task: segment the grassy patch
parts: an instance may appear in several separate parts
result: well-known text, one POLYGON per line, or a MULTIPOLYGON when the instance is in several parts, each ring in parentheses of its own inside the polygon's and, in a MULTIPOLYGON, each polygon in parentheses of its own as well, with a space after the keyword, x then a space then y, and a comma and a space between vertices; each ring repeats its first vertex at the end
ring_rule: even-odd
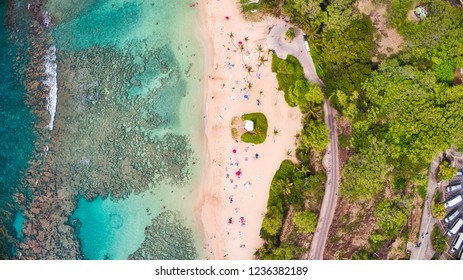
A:
POLYGON ((340 148, 345 149, 347 149, 351 147, 351 137, 348 135, 341 135, 343 134, 339 135, 338 140, 340 148))
POLYGON ((242 118, 243 121, 248 120, 250 120, 254 122, 254 130, 255 131, 243 133, 241 137, 241 141, 248 143, 252 143, 257 144, 263 143, 265 140, 267 135, 268 123, 267 119, 264 114, 255 112, 257 113, 251 113, 243 115, 242 118))

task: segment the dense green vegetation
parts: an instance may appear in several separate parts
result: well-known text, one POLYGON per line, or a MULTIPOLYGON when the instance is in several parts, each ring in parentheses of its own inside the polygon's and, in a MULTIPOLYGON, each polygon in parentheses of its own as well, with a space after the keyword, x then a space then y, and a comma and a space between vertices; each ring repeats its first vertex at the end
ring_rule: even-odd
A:
MULTIPOLYGON (((334 106, 352 126, 352 136, 339 142, 345 147, 352 147, 356 153, 346 163, 342 174, 341 195, 349 203, 356 203, 373 199, 376 211, 370 214, 376 217, 376 225, 370 237, 368 246, 360 248, 352 257, 365 258, 390 244, 399 236, 408 239, 406 225, 411 203, 417 195, 424 197, 426 193, 427 168, 432 158, 453 145, 458 148, 463 148, 463 111, 461 107, 463 95, 463 86, 453 85, 453 76, 456 68, 463 67, 463 11, 453 7, 446 0, 423 0, 419 3, 427 8, 426 19, 409 21, 406 13, 415 8, 412 0, 394 0, 383 2, 388 5, 388 24, 398 30, 405 40, 402 51, 389 57, 377 55, 380 61, 372 63, 372 58, 376 53, 375 37, 377 33, 369 17, 358 13, 354 6, 355 0, 285 0, 281 11, 278 7, 278 1, 261 0, 262 5, 267 5, 267 11, 286 15, 308 35, 312 55, 317 65, 317 72, 325 83, 326 94, 334 106), (387 188, 388 199, 384 194, 387 188)), ((285 69, 293 70, 290 60, 287 64, 280 66, 277 60, 272 70, 280 72, 279 81, 288 104, 297 106, 297 100, 291 97, 291 89, 297 86, 287 81, 299 76, 298 70, 284 72, 285 69)), ((444 162, 440 167, 439 175, 440 179, 449 178, 456 173, 444 162)), ((300 159, 308 154, 299 154, 300 159)))
POLYGON ((392 201, 387 199, 382 201, 377 205, 375 214, 376 216, 379 229, 381 230, 385 237, 389 237, 389 238, 397 236, 399 232, 404 226, 407 220, 409 211, 406 206, 402 204, 402 201, 392 201))
POLYGON ((311 233, 315 232, 318 220, 318 218, 316 214, 311 212, 312 211, 300 211, 294 216, 293 221, 299 231, 303 233, 311 233))
POLYGON ((258 112, 254 113, 245 114, 241 117, 243 121, 248 120, 250 120, 254 122, 254 131, 250 131, 246 132, 241 135, 241 141, 248 143, 260 144, 264 142, 266 138, 267 135, 268 123, 267 119, 264 114, 258 112))
POLYGON ((438 253, 442 254, 444 251, 446 247, 446 237, 442 235, 438 227, 436 226, 434 226, 431 237, 432 245, 435 251, 438 253))
POLYGON ((304 115, 303 130, 296 137, 299 143, 296 153, 299 163, 295 164, 288 160, 283 161, 272 181, 267 206, 267 212, 264 218, 260 235, 267 242, 255 253, 259 259, 296 259, 300 257, 301 247, 305 242, 307 235, 314 232, 318 221, 317 216, 323 195, 323 186, 326 180, 319 159, 314 161, 324 150, 328 143, 328 134, 326 126, 322 120, 323 116, 322 106, 323 102, 323 92, 319 86, 310 84, 304 76, 302 67, 295 56, 288 56, 285 61, 273 54, 272 63, 272 71, 276 72, 280 89, 284 91, 286 102, 291 106, 298 106, 304 115), (288 225, 285 236, 281 235, 285 224, 288 225))
POLYGON ((453 178, 456 174, 457 172, 457 168, 455 167, 450 166, 450 161, 446 160, 443 160, 439 166, 438 172, 437 176, 439 181, 445 180, 449 180, 453 178))
POLYGON ((463 26, 461 23, 462 11, 450 5, 449 1, 441 0, 427 0, 421 1, 428 11, 428 15, 426 19, 417 23, 408 21, 406 15, 409 9, 413 8, 411 0, 393 0, 390 18, 392 23, 407 39, 407 47, 399 56, 404 63, 416 66, 421 70, 431 70, 440 82, 451 84, 453 80, 453 74, 456 67, 463 67, 463 41, 461 35, 463 31, 463 26))
POLYGON ((295 164, 288 160, 284 160, 281 164, 273 179, 270 187, 269 198, 267 204, 267 212, 264 218, 260 234, 262 238, 266 241, 265 245, 256 252, 257 257, 261 259, 298 259, 300 251, 296 234, 299 232, 305 233, 314 231, 317 223, 317 215, 309 210, 305 210, 305 201, 310 197, 317 197, 319 200, 325 180, 324 174, 311 174, 305 171, 303 167, 295 164), (295 226, 290 237, 286 240, 281 240, 281 236, 283 225, 290 210, 296 212, 293 219, 295 226))
POLYGON ((267 206, 267 212, 264 219, 261 232, 261 236, 266 239, 277 237, 282 227, 284 216, 288 210, 290 205, 294 204, 302 208, 304 201, 306 189, 304 182, 305 174, 300 171, 290 160, 284 160, 276 173, 272 181, 267 206))
POLYGON ((321 106, 323 103, 323 93, 319 85, 315 85, 308 82, 304 75, 303 69, 296 57, 289 55, 286 60, 280 59, 273 53, 272 60, 272 71, 276 73, 280 89, 284 92, 284 96, 287 103, 293 107, 298 106, 302 112, 306 114, 303 131, 301 134, 300 144, 301 150, 308 151, 312 150, 318 152, 323 151, 328 143, 328 133, 325 125, 321 117, 321 106))

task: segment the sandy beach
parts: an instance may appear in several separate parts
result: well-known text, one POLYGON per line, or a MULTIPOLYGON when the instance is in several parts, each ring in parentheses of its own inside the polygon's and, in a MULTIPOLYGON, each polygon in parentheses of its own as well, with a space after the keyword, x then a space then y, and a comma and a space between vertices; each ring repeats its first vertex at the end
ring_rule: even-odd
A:
POLYGON ((206 118, 205 123, 208 157, 200 192, 199 215, 204 228, 207 259, 254 259, 254 252, 264 243, 259 234, 266 207, 271 181, 282 160, 293 159, 296 146, 294 135, 302 129, 301 114, 298 108, 291 108, 286 103, 282 92, 277 90, 278 86, 275 74, 271 72, 271 60, 266 43, 269 28, 275 24, 276 19, 269 18, 259 22, 247 22, 240 13, 238 2, 227 0, 209 0, 199 3, 207 34, 209 66, 205 88, 206 102, 206 118), (258 145, 236 141, 231 136, 231 118, 253 112, 263 112, 268 120, 268 130, 266 142, 258 145), (264 56, 268 61, 259 67, 259 56, 264 56), (258 45, 262 45, 263 53, 257 50, 258 45), (273 133, 274 128, 280 132, 276 137, 273 133), (252 72, 246 71, 248 66, 252 67, 252 72), (238 47, 241 43, 244 47, 242 51, 238 47), (234 33, 232 41, 229 33, 234 33), (292 151, 289 157, 287 151, 292 151), (252 88, 247 85, 250 81, 252 88), (241 175, 237 176, 239 170, 241 175))

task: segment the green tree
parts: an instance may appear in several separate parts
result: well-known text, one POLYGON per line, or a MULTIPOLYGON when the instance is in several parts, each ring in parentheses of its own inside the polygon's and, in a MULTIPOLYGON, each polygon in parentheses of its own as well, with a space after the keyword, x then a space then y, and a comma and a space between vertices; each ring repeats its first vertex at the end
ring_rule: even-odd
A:
POLYGON ((279 0, 260 0, 259 5, 260 3, 260 8, 265 12, 271 14, 275 16, 278 16, 279 8, 279 0))
POLYGON ((311 233, 315 232, 318 220, 317 215, 309 211, 302 211, 296 213, 293 219, 293 221, 299 231, 303 233, 311 233))
POLYGON ((438 227, 436 226, 434 226, 434 228, 432 232, 431 239, 433 248, 439 253, 443 253, 446 247, 446 237, 442 235, 438 227))
POLYGON ((372 57, 377 49, 373 39, 373 35, 375 30, 369 16, 363 16, 355 19, 350 18, 345 21, 346 27, 331 27, 334 29, 343 29, 343 31, 335 31, 324 33, 318 48, 317 53, 319 53, 317 60, 324 72, 324 80, 326 88, 326 92, 329 97, 338 90, 342 91, 349 96, 354 91, 361 92, 361 84, 368 78, 372 71, 372 57))
POLYGON ((323 28, 325 32, 334 32, 340 34, 345 31, 353 19, 358 17, 358 14, 354 14, 354 9, 353 11, 352 3, 356 1, 348 0, 337 0, 328 5, 326 9, 327 13, 326 17, 324 21, 324 26, 323 28))
POLYGON ((337 90, 331 97, 330 99, 333 103, 334 106, 340 110, 341 114, 347 118, 349 120, 353 120, 353 119, 359 112, 358 106, 357 103, 359 98, 359 94, 357 91, 353 91, 351 94, 347 94, 340 90, 337 90))
POLYGON ((274 260, 290 260, 294 259, 297 253, 298 249, 295 245, 287 243, 283 243, 277 248, 273 251, 272 258, 274 260))
POLYGON ((286 0, 283 7, 284 13, 289 16, 292 22, 298 25, 304 29, 312 27, 318 29, 322 23, 323 13, 321 6, 324 0, 286 0))
POLYGON ((299 143, 300 148, 308 150, 313 150, 317 152, 321 152, 325 149, 329 142, 328 137, 328 131, 325 124, 322 120, 318 120, 308 119, 305 123, 301 139, 299 143))
POLYGON ((372 258, 369 253, 365 248, 362 248, 360 249, 352 255, 352 260, 368 260, 372 259, 372 258))
POLYGON ((282 211, 277 207, 273 206, 271 206, 268 210, 264 218, 262 225, 262 231, 264 231, 264 235, 275 236, 279 233, 281 229, 283 224, 283 220, 284 216, 282 211))
POLYGON ((392 237, 396 236, 406 223, 408 217, 406 213, 402 208, 398 206, 398 204, 393 201, 385 199, 377 205, 375 213, 377 220, 378 227, 383 230, 383 231, 388 237, 392 237))
POLYGON ((294 184, 291 182, 290 178, 286 177, 286 178, 278 180, 277 182, 277 186, 280 190, 280 191, 284 196, 288 196, 291 194, 291 190, 292 190, 294 184))
POLYGON ((370 138, 368 142, 370 143, 370 147, 353 156, 347 163, 342 173, 343 175, 343 181, 341 185, 341 194, 350 199, 370 199, 384 189, 387 175, 392 167, 387 161, 388 157, 387 147, 385 143, 377 140, 374 138, 370 138))
POLYGON ((450 162, 448 160, 444 160, 440 163, 438 173, 438 180, 442 181, 443 180, 449 180, 453 178, 456 175, 457 169, 458 168, 450 166, 450 162))
POLYGON ((320 86, 310 84, 307 80, 297 80, 294 84, 294 86, 290 87, 287 94, 285 94, 285 99, 289 106, 298 106, 301 110, 303 112, 317 111, 323 103, 323 93, 320 86))

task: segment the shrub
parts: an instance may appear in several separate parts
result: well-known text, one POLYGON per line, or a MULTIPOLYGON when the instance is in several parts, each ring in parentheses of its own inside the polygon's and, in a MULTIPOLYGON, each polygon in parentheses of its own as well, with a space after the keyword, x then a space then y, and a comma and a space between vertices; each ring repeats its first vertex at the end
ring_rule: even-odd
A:
POLYGON ((295 31, 293 27, 291 27, 287 30, 286 35, 286 39, 289 39, 287 40, 292 41, 296 36, 295 31))
POLYGON ((434 203, 432 209, 432 215, 440 220, 442 220, 445 216, 446 212, 445 211, 444 204, 442 203, 434 203))
POLYGON ((311 233, 315 232, 317 224, 317 215, 309 211, 307 211, 297 212, 293 219, 293 221, 295 224, 298 230, 303 233, 311 233))
POLYGON ((344 135, 340 134, 338 138, 338 141, 340 148, 345 149, 347 149, 351 147, 351 137, 348 135, 344 135))
POLYGON ((457 171, 458 170, 454 167, 451 167, 450 164, 451 163, 447 160, 443 160, 439 166, 438 175, 438 180, 442 181, 443 180, 448 180, 452 179, 455 175, 457 171))
POLYGON ((439 253, 443 253, 446 247, 446 238, 440 232, 439 228, 436 226, 435 225, 431 236, 432 244, 433 248, 439 253))

